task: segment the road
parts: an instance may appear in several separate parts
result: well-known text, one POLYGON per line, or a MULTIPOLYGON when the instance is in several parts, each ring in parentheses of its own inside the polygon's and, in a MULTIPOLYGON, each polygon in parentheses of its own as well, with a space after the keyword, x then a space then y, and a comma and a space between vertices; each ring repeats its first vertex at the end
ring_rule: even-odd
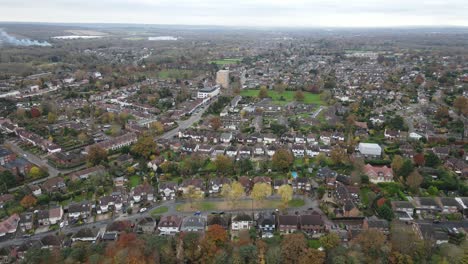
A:
MULTIPOLYGON (((65 234, 75 233, 84 228, 103 229, 110 223, 116 220, 128 220, 135 223, 142 218, 150 216, 151 211, 160 207, 168 207, 168 212, 164 213, 163 215, 177 214, 183 216, 193 215, 193 212, 178 212, 176 209, 179 204, 187 203, 184 201, 175 201, 166 201, 160 204, 155 204, 154 206, 150 207, 143 213, 134 213, 130 215, 122 214, 112 217, 108 219, 86 224, 70 226, 66 226, 59 231, 65 234)), ((312 208, 320 213, 324 218, 326 225, 330 223, 326 217, 319 209, 318 202, 315 198, 308 197, 301 195, 295 195, 294 198, 299 198, 304 199, 305 203, 303 207, 293 208, 289 209, 289 213, 292 214, 296 211, 304 211, 310 208, 312 208)), ((55 234, 58 230, 36 234, 29 238, 23 237, 9 238, 11 239, 4 238, 4 241, 0 241, 0 248, 13 245, 19 245, 31 239, 40 239, 48 235, 55 234)), ((252 210, 225 210, 230 213, 251 211, 252 210)), ((256 212, 267 211, 273 211, 275 208, 269 209, 252 209, 256 212)), ((221 198, 207 198, 206 201, 219 201, 224 200, 221 198)), ((279 199, 279 196, 273 196, 266 199, 279 199)), ((212 212, 203 212, 202 215, 207 215, 212 212)), ((251 198, 243 198, 248 200, 251 198)))
MULTIPOLYGON (((46 167, 48 171, 49 175, 48 177, 37 180, 32 182, 28 182, 28 184, 37 184, 58 176, 60 174, 65 174, 82 169, 84 165, 72 169, 66 170, 59 170, 52 166, 45 160, 29 152, 22 150, 14 141, 9 141, 4 144, 8 147, 14 152, 18 154, 28 160, 28 161, 41 167, 46 167)), ((9 189, 10 192, 13 191, 23 186, 20 186, 9 189)))
POLYGON ((325 109, 325 108, 324 106, 320 106, 312 115, 312 118, 316 118, 320 113, 321 111, 325 109))
POLYGON ((173 136, 177 135, 180 130, 183 130, 192 126, 192 125, 200 120, 203 114, 213 102, 217 101, 217 99, 214 99, 206 105, 199 109, 196 113, 191 115, 187 120, 184 120, 178 121, 178 127, 165 133, 160 137, 164 139, 169 139, 175 137, 173 136))

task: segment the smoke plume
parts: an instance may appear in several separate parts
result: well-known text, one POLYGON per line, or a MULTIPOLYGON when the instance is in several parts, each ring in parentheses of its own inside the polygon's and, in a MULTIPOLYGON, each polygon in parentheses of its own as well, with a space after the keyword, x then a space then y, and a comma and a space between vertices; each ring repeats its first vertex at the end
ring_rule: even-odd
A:
POLYGON ((6 32, 4 30, 0 29, 0 44, 4 43, 17 46, 43 46, 41 47, 50 46, 52 45, 46 41, 42 42, 36 40, 24 39, 19 39, 15 37, 10 35, 6 32))

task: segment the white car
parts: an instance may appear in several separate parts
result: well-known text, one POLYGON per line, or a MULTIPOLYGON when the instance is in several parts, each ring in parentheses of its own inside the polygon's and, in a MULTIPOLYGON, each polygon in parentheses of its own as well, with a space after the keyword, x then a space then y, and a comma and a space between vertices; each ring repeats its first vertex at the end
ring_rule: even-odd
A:
POLYGON ((144 207, 140 209, 139 212, 142 213, 146 212, 147 210, 148 209, 144 207))

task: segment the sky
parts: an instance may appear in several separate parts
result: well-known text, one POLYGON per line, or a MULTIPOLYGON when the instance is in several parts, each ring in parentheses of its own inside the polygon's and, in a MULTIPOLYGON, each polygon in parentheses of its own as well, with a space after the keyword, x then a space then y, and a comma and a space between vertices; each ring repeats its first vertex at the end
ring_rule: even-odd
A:
POLYGON ((468 0, 229 0, 79 0, 0 0, 0 21, 19 22, 118 23, 192 25, 256 26, 309 27, 385 27, 408 26, 468 26, 468 0))

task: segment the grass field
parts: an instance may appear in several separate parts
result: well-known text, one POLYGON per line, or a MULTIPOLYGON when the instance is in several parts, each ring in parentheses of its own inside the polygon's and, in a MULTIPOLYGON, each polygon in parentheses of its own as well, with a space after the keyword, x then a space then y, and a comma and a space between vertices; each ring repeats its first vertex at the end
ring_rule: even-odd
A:
MULTIPOLYGON (((271 99, 272 97, 273 102, 277 104, 282 105, 286 104, 295 100, 294 98, 295 92, 293 91, 286 91, 282 93, 281 94, 275 91, 270 90, 268 91, 268 95, 271 99)), ((309 104, 311 104, 322 105, 323 103, 320 98, 320 94, 314 94, 306 92, 304 92, 304 103, 309 104)), ((259 92, 259 90, 255 89, 246 89, 248 90, 243 90, 241 91, 241 95, 245 97, 257 97, 259 92)))
MULTIPOLYGON (((195 202, 191 205, 188 203, 178 205, 176 208, 177 211, 185 212, 204 211, 212 211, 235 210, 247 210, 252 209, 252 200, 240 200, 242 201, 237 201, 235 205, 227 201, 205 201, 195 202)), ((281 200, 267 200, 260 202, 253 202, 253 209, 274 209, 281 208, 282 204, 281 200)), ((305 205, 305 202, 301 199, 294 199, 289 202, 289 208, 296 207, 300 207, 305 205)))
POLYGON ((136 175, 134 175, 130 177, 130 184, 132 188, 138 186, 140 183, 140 176, 136 175))
POLYGON ((218 66, 222 66, 230 64, 236 64, 242 60, 241 58, 225 58, 227 59, 222 59, 210 61, 209 63, 216 63, 218 66))
POLYGON ((168 212, 168 207, 166 206, 163 206, 159 207, 155 209, 150 212, 150 215, 154 217, 158 215, 164 214, 164 213, 168 212))

